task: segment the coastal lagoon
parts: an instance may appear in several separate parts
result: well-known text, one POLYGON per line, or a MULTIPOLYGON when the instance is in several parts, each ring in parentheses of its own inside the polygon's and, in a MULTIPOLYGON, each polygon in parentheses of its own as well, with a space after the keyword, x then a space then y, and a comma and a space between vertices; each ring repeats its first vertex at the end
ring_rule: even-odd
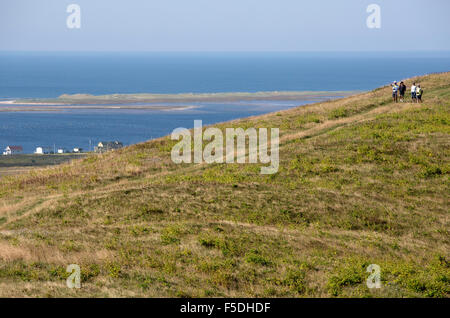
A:
POLYGON ((78 110, 68 109, 55 111, 0 112, 0 145, 16 144, 23 146, 25 153, 32 153, 37 146, 56 147, 71 149, 78 147, 88 150, 100 141, 118 140, 128 145, 167 135, 174 129, 178 127, 192 128, 195 119, 202 119, 205 125, 286 109, 308 103, 313 101, 266 101, 248 102, 208 103, 191 103, 190 107, 185 108, 180 105, 157 105, 167 107, 167 110, 112 109, 92 109, 78 110), (181 106, 180 110, 171 106, 181 106))

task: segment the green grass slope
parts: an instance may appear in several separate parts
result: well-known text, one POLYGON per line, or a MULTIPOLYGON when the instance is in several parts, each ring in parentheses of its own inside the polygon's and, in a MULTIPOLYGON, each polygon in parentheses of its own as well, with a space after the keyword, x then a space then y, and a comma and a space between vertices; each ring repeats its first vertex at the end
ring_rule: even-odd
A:
POLYGON ((222 124, 216 127, 280 127, 280 168, 278 174, 261 176, 259 164, 174 164, 170 159, 170 151, 176 142, 163 138, 46 169, 0 179, 0 296, 143 297, 177 296, 184 297, 242 296, 249 297, 448 297, 450 293, 449 176, 450 126, 450 72, 415 78, 425 90, 424 104, 392 103, 389 86, 346 98, 222 124), (80 264, 82 271, 82 289, 66 288, 66 268, 70 264, 80 264), (376 263, 381 267, 382 289, 367 289, 367 266, 376 263))

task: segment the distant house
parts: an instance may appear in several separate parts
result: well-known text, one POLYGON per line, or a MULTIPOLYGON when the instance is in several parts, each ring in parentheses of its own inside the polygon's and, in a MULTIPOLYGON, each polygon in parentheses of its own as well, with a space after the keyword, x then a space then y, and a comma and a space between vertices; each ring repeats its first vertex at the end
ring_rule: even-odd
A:
POLYGON ((78 147, 73 149, 73 153, 80 153, 84 150, 83 149, 78 147))
POLYGON ((112 150, 119 149, 123 147, 123 143, 116 141, 109 141, 105 142, 99 142, 97 146, 94 148, 95 152, 101 153, 106 152, 112 150))
POLYGON ((37 147, 34 153, 37 154, 50 154, 52 152, 50 147, 37 147))
POLYGON ((57 151, 58 154, 62 154, 67 153, 67 150, 63 148, 59 148, 57 151))
POLYGON ((20 146, 7 146, 4 151, 3 154, 4 155, 12 155, 19 154, 23 152, 23 148, 20 146))

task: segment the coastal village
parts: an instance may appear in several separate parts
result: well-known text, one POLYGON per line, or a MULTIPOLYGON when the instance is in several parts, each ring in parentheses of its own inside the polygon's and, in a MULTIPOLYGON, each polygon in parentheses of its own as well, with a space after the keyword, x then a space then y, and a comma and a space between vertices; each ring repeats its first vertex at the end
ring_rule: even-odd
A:
MULTIPOLYGON (((76 147, 71 150, 65 148, 55 147, 57 146, 51 147, 39 146, 35 148, 34 154, 38 155, 55 154, 75 153, 74 154, 86 153, 82 147, 76 147)), ((94 153, 102 153, 122 148, 124 143, 117 141, 100 141, 94 148, 94 153)), ((4 149, 3 154, 4 156, 19 155, 24 154, 23 147, 19 145, 9 145, 4 149)))

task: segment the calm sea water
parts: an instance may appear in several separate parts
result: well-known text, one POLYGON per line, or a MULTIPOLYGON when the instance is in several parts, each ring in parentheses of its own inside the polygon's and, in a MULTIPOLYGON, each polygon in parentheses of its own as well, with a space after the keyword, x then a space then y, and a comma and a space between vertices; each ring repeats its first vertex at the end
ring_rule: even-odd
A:
MULTIPOLYGON (((422 74, 450 70, 450 53, 244 53, 17 53, 1 52, 0 57, 0 99, 44 97, 56 97, 62 94, 86 93, 93 94, 134 93, 170 93, 241 92, 305 90, 319 91, 328 90, 369 90, 396 80, 422 74)), ((305 102, 286 101, 262 102, 253 103, 196 103, 197 109, 178 111, 164 111, 110 110, 10 113, 0 113, 0 148, 10 145, 22 145, 26 152, 33 152, 37 146, 53 146, 71 149, 75 147, 89 148, 89 140, 95 143, 101 140, 118 140, 130 144, 169 134, 176 127, 193 127, 193 119, 202 119, 206 125, 247 116, 256 115, 300 105, 305 102)))

